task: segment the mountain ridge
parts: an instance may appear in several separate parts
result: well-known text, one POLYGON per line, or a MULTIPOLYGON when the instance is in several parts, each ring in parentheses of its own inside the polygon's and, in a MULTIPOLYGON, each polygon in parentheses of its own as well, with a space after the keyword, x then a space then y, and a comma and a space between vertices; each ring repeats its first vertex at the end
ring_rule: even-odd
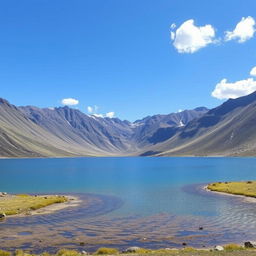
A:
POLYGON ((228 155, 256 155, 256 109, 256 92, 249 95, 235 99, 230 99, 219 106, 210 110, 204 107, 200 107, 190 110, 164 115, 155 115, 131 122, 114 118, 104 118, 87 115, 79 110, 68 107, 42 108, 31 106, 25 106, 17 107, 11 104, 6 100, 0 97, 0 157, 37 157, 112 156, 180 156, 188 155, 195 156, 228 155))

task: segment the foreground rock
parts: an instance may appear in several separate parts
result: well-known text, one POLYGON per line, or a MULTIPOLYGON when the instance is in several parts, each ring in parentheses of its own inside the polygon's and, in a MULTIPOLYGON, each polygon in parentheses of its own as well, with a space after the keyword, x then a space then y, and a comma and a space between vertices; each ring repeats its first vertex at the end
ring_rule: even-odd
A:
POLYGON ((134 247, 130 247, 128 248, 123 252, 128 253, 136 253, 139 249, 140 251, 140 247, 132 246, 134 247))
POLYGON ((4 213, 0 213, 0 220, 6 218, 6 214, 4 213))
POLYGON ((215 246, 214 249, 216 251, 224 251, 224 247, 217 245, 219 246, 215 246))
POLYGON ((255 248, 255 244, 251 243, 253 242, 248 241, 244 243, 244 247, 247 248, 255 248))

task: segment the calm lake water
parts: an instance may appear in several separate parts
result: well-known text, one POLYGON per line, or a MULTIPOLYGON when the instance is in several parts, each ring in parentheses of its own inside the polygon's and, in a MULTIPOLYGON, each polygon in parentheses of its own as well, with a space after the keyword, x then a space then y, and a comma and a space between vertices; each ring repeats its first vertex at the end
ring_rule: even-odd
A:
POLYGON ((66 159, 6 159, 0 160, 0 191, 5 191, 11 193, 60 193, 75 194, 85 201, 90 199, 90 205, 82 203, 80 207, 66 210, 49 215, 20 218, 10 218, 4 222, 0 223, 0 245, 4 244, 3 248, 22 248, 40 251, 49 248, 53 250, 63 247, 93 250, 103 245, 113 246, 122 249, 130 245, 137 245, 149 248, 174 247, 180 247, 184 241, 190 246, 204 247, 231 242, 241 242, 245 239, 255 240, 256 234, 256 208, 254 203, 246 202, 244 199, 207 192, 202 189, 204 184, 215 181, 256 180, 256 158, 76 158, 66 159), (203 226, 203 230, 199 230, 199 226, 203 226))

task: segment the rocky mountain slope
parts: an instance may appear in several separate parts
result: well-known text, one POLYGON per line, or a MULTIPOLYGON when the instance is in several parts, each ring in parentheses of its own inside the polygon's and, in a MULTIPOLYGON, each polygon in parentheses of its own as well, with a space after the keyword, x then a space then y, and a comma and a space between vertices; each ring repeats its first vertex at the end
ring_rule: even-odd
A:
POLYGON ((152 154, 169 156, 176 155, 198 155, 203 156, 208 155, 255 156, 256 154, 256 92, 249 95, 235 99, 230 99, 218 107, 211 110, 201 117, 193 120, 167 140, 151 148, 152 154))
POLYGON ((87 115, 78 110, 67 107, 47 108, 43 109, 31 106, 19 107, 12 105, 4 99, 0 99, 0 157, 41 157, 86 156, 125 156, 138 155, 147 156, 151 155, 164 156, 189 155, 193 156, 218 155, 238 155, 245 156, 256 155, 256 92, 247 96, 227 101, 218 107, 211 110, 203 107, 171 114, 150 116, 132 123, 128 121, 123 121, 117 118, 104 118, 87 115))
POLYGON ((10 104, 7 100, 1 99, 0 102, 0 157, 46 157, 69 156, 110 156, 135 155, 141 150, 160 141, 170 137, 168 132, 163 136, 158 137, 159 129, 178 129, 186 124, 193 119, 199 117, 208 110, 204 108, 200 108, 193 110, 187 110, 179 113, 175 113, 168 115, 158 115, 149 117, 132 123, 128 121, 123 121, 117 118, 104 118, 93 116, 89 116, 76 109, 73 109, 66 106, 57 108, 47 108, 41 109, 33 106, 19 107, 10 104))

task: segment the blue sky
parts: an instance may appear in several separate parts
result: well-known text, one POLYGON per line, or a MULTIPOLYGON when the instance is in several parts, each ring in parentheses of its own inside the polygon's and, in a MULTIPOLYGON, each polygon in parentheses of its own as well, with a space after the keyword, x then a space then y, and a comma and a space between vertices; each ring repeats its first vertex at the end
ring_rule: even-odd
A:
POLYGON ((153 114, 165 114, 183 109, 190 109, 198 106, 215 107, 224 101, 210 95, 217 84, 223 79, 228 79, 222 86, 229 82, 233 83, 229 87, 243 86, 243 95, 250 77, 251 89, 255 84, 249 73, 256 64, 256 40, 254 35, 239 43, 239 37, 225 40, 225 31, 233 32, 242 17, 256 19, 256 0, 226 0, 200 0, 195 1, 181 0, 62 0, 7 0, 0 3, 0 80, 1 96, 16 105, 33 105, 41 107, 50 107, 61 106, 62 99, 71 98, 78 100, 79 104, 74 106, 87 114, 87 107, 97 105, 97 114, 112 112, 121 119, 135 120, 153 114), (210 25, 214 30, 215 36, 207 39, 209 43, 193 52, 179 52, 171 38, 171 26, 174 22, 177 26, 172 30, 178 42, 177 30, 187 21, 193 19, 196 28, 210 25))

